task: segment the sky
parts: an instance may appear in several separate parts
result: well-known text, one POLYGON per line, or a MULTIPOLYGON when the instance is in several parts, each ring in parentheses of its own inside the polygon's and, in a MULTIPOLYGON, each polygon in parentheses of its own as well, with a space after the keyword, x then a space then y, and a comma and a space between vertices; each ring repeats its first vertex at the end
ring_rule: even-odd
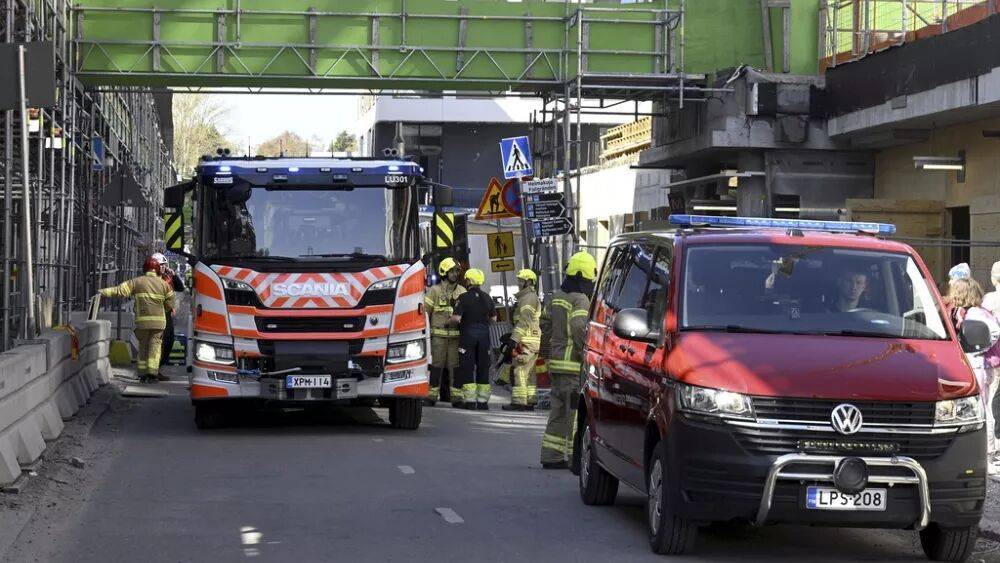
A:
POLYGON ((249 144, 254 146, 287 130, 291 131, 307 139, 317 135, 325 148, 340 130, 352 130, 358 115, 358 96, 334 95, 239 94, 216 94, 217 98, 230 106, 229 137, 244 147, 249 144))

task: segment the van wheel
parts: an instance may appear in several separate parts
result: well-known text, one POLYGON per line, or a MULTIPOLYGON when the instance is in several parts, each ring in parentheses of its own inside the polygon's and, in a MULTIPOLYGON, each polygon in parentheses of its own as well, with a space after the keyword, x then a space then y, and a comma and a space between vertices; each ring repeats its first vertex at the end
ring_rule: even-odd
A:
POLYGON ((669 504, 669 495, 667 491, 671 474, 667 459, 665 442, 661 441, 657 446, 647 468, 647 510, 649 529, 650 546, 655 553, 667 555, 680 555, 692 552, 695 546, 698 529, 691 521, 674 515, 669 504))
POLYGON ((969 557, 975 546, 978 533, 978 526, 959 528, 943 528, 932 522, 928 527, 919 532, 921 545, 927 557, 934 561, 963 562, 969 557))
POLYGON ((222 405, 212 404, 195 404, 195 425, 200 430, 204 430, 221 428, 225 426, 227 421, 225 412, 222 405))
POLYGON ((398 429, 416 430, 421 423, 422 417, 423 399, 396 399, 389 403, 389 420, 392 427, 398 429))
POLYGON ((582 501, 587 505, 610 505, 614 503, 618 492, 619 480, 613 476, 597 463, 590 431, 589 425, 586 421, 586 416, 582 416, 584 422, 578 432, 580 436, 579 461, 579 488, 582 501))

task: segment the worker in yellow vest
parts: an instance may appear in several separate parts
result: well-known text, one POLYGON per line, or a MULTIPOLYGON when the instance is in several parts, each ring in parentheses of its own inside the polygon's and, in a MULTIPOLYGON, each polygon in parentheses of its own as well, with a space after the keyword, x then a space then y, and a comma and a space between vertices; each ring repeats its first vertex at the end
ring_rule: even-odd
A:
POLYGON ((440 390, 446 371, 448 376, 450 400, 454 406, 460 406, 462 402, 462 393, 455 380, 455 373, 459 363, 458 341, 459 333, 458 327, 449 325, 455 303, 466 290, 459 283, 459 266, 453 258, 448 257, 442 260, 438 267, 440 281, 426 291, 424 303, 429 319, 431 334, 431 351, 430 386, 427 399, 430 404, 436 403, 440 398, 440 390))
POLYGON ((161 352, 162 334, 166 326, 166 314, 172 314, 176 306, 174 291, 161 277, 167 262, 162 254, 156 253, 147 258, 144 264, 144 275, 124 282, 118 286, 101 289, 100 293, 105 297, 133 298, 135 302, 135 333, 138 343, 137 371, 141 382, 157 382, 161 352))

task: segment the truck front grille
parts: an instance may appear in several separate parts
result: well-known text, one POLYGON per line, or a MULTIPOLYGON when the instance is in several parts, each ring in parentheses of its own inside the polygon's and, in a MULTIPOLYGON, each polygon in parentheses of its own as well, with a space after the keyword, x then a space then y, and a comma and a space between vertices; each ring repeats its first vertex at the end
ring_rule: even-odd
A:
POLYGON ((289 317, 256 317, 255 321, 259 332, 264 333, 320 333, 359 332, 365 328, 365 316, 351 317, 305 317, 301 318, 289 317))
POLYGON ((815 423, 816 420, 828 425, 833 408, 846 402, 860 409, 864 424, 897 425, 933 425, 935 415, 935 404, 931 402, 890 402, 814 399, 759 397, 752 397, 755 415, 759 419, 764 419, 815 423))

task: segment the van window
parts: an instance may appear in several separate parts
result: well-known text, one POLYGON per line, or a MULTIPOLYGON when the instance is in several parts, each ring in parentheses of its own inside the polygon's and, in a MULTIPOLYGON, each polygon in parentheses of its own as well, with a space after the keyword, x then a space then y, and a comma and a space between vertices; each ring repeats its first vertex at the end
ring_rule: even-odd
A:
POLYGON ((721 246, 693 245, 687 250, 684 269, 680 328, 692 330, 715 330, 926 339, 947 339, 947 333, 931 287, 921 273, 913 258, 906 254, 842 248, 775 244, 741 244, 721 246))
POLYGON ((597 286, 595 302, 604 304, 610 306, 610 297, 612 292, 612 288, 622 272, 619 263, 622 257, 624 247, 617 246, 609 249, 608 256, 602 271, 600 280, 597 286))
POLYGON ((612 302, 615 310, 620 310, 632 308, 644 308, 644 300, 651 273, 654 248, 648 245, 635 243, 629 245, 624 255, 622 265, 624 272, 619 290, 612 302))
POLYGON ((662 326, 662 322, 666 309, 668 297, 671 254, 670 248, 660 248, 657 252, 650 281, 644 297, 642 307, 647 310, 650 326, 658 329, 662 326))

